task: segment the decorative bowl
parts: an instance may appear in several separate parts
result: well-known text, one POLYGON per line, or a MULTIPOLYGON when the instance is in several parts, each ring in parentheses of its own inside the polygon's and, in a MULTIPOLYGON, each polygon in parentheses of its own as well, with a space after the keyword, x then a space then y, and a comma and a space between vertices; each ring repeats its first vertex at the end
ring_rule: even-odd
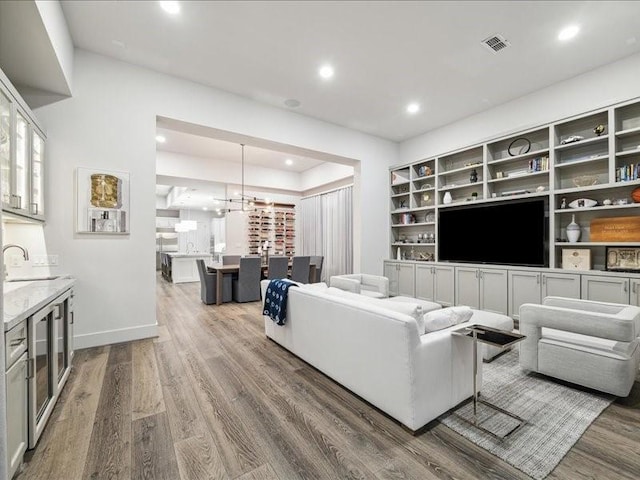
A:
POLYGON ((586 187, 594 185, 598 183, 598 177, 595 175, 581 175, 574 178, 573 181, 576 187, 586 187))
POLYGON ((589 208, 593 207, 597 205, 597 201, 592 199, 588 199, 582 198, 581 199, 577 199, 571 202, 567 205, 571 208, 589 208))

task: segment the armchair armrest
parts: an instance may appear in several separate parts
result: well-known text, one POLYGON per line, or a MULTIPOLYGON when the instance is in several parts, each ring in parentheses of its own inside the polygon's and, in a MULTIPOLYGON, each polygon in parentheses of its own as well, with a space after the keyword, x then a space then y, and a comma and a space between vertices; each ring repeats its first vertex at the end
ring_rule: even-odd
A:
POLYGON ((545 305, 580 310, 585 310, 591 312, 605 313, 615 315, 621 313, 628 305, 595 301, 554 296, 548 296, 543 299, 542 304, 545 305))
POLYGON ((343 290, 355 293, 360 294, 361 290, 361 286, 359 281, 354 279, 348 278, 343 277, 345 276, 330 276, 330 286, 343 290))
POLYGON ((389 280, 387 277, 365 274, 361 274, 362 284, 371 287, 375 288, 382 294, 386 297, 390 296, 389 295, 389 280))
MULTIPOLYGON (((633 341, 638 335, 637 325, 640 314, 640 308, 628 306, 620 310, 618 314, 607 313, 571 308, 567 308, 553 305, 523 304, 520 308, 520 328, 525 335, 533 334, 535 337, 540 335, 535 331, 544 327, 596 337, 625 342, 633 341)), ((575 302, 567 302, 574 305, 575 302)))

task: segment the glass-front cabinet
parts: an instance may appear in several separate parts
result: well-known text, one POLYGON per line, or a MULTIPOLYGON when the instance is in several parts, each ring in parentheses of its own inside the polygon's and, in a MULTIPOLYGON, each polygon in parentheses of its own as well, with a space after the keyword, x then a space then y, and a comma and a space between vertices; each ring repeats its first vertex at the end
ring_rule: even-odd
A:
POLYGON ((12 161, 11 157, 12 147, 11 149, 13 124, 12 117, 12 102, 0 89, 0 182, 1 198, 3 206, 9 206, 10 203, 12 170, 11 165, 12 161))
POLYGON ((16 91, 9 87, 7 81, 0 71, 0 194, 3 211, 37 220, 44 221, 44 187, 45 137, 28 107, 19 97, 16 91))
POLYGON ((36 218, 44 220, 44 157, 45 143, 44 138, 35 128, 32 133, 31 175, 31 188, 30 215, 36 218))
POLYGON ((16 115, 16 131, 14 175, 13 181, 15 185, 11 201, 11 208, 21 211, 26 208, 26 204, 29 200, 28 195, 28 179, 29 157, 29 125, 24 115, 19 110, 16 115))

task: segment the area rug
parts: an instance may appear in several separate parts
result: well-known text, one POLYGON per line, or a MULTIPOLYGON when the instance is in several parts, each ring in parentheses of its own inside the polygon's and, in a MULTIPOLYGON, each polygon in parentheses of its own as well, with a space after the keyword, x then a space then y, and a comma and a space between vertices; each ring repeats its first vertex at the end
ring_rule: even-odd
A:
MULTIPOLYGON (((483 377, 482 398, 526 420, 524 426, 502 440, 481 431, 450 413, 440 418, 441 423, 535 479, 544 479, 563 458, 590 425, 616 397, 572 387, 536 374, 527 374, 519 368, 518 350, 514 349, 483 365, 483 377)), ((514 421, 506 415, 499 414, 487 419, 487 425, 492 432, 509 431, 514 421)), ((455 411, 466 418, 472 411, 472 404, 468 404, 455 411)))

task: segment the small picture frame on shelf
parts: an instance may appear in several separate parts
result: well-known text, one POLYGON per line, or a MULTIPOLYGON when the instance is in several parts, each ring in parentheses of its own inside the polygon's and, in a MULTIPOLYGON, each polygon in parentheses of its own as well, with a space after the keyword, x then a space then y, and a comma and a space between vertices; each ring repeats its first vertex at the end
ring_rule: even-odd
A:
POLYGON ((606 270, 610 271, 631 272, 640 273, 640 247, 606 247, 606 270))
POLYGON ((591 253, 590 249, 562 249, 562 269, 573 270, 591 270, 591 253))

